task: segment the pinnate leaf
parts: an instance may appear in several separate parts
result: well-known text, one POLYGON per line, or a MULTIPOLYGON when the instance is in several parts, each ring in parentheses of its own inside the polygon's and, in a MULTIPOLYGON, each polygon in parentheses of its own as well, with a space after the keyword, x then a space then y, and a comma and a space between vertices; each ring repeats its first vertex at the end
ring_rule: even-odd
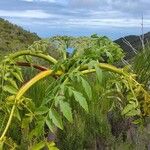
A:
POLYGON ((83 96, 82 93, 75 91, 73 91, 75 100, 78 102, 80 102, 78 103, 82 106, 80 107, 84 107, 83 108, 86 112, 90 111, 88 109, 88 105, 86 100, 83 96))
POLYGON ((90 84, 84 79, 82 77, 82 85, 87 95, 90 100, 92 99, 92 92, 90 84))
POLYGON ((71 108, 68 102, 60 101, 60 109, 63 114, 65 117, 69 122, 73 122, 73 120, 71 108))
POLYGON ((49 117, 52 121, 58 128, 63 129, 63 125, 61 115, 55 110, 51 108, 49 112, 49 117))

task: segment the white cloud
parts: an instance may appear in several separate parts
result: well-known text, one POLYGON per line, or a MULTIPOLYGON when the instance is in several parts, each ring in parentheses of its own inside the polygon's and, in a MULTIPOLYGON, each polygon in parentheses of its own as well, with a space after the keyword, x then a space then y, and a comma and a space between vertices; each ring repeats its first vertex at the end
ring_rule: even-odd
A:
POLYGON ((12 17, 27 18, 33 18, 42 19, 47 18, 54 17, 54 16, 50 14, 45 12, 42 10, 32 10, 18 11, 14 11, 4 10, 0 10, 0 16, 3 17, 12 17))
POLYGON ((21 1, 32 2, 43 2, 56 3, 58 1, 56 0, 23 0, 21 1))
POLYGON ((33 2, 33 0, 21 0, 24 1, 29 2, 33 2))
POLYGON ((36 1, 44 2, 48 2, 53 3, 57 2, 57 0, 38 0, 36 1))
MULTIPOLYGON (((61 27, 68 28, 85 28, 83 27, 90 28, 94 28, 98 29, 105 28, 114 27, 127 28, 131 27, 136 28, 137 26, 140 30, 141 26, 141 20, 139 19, 129 18, 131 19, 126 18, 122 19, 121 18, 117 19, 118 18, 112 19, 111 18, 103 19, 105 18, 101 19, 82 19, 65 19, 51 20, 47 19, 42 21, 36 20, 30 21, 29 22, 27 18, 25 20, 13 19, 13 22, 21 25, 32 26, 36 27, 39 26, 45 26, 47 28, 63 28, 61 27)), ((145 19, 144 22, 144 26, 145 28, 150 27, 150 19, 145 19)))
POLYGON ((99 8, 100 1, 98 0, 70 0, 69 2, 69 6, 70 5, 74 7, 81 8, 86 8, 84 7, 88 8, 97 7, 98 6, 99 8))
MULTIPOLYGON (((118 18, 112 19, 111 18, 103 19, 105 18, 101 19, 94 19, 90 18, 92 19, 69 19, 68 22, 65 22, 63 23, 71 26, 78 26, 76 27, 80 26, 85 27, 85 26, 90 28, 90 27, 94 28, 97 27, 95 28, 99 27, 98 28, 102 26, 105 27, 139 27, 140 29, 141 25, 141 20, 139 19, 129 18, 131 19, 126 18, 122 19, 121 18, 117 19, 118 18)), ((144 27, 150 27, 150 19, 146 19, 145 21, 144 19, 144 27)))
MULTIPOLYGON (((4 10, 0 10, 0 16, 3 17, 15 18, 20 20, 23 18, 27 19, 29 18, 31 22, 30 22, 32 26, 32 24, 41 26, 44 24, 50 26, 50 27, 55 26, 60 27, 64 26, 83 27, 85 26, 91 28, 95 28, 103 26, 110 27, 140 27, 141 25, 141 16, 135 15, 137 13, 128 12, 128 8, 138 8, 137 1, 143 1, 141 0, 132 0, 127 0, 123 2, 123 0, 69 0, 23 0, 21 1, 36 2, 50 2, 52 3, 59 2, 63 3, 68 1, 69 4, 78 6, 77 8, 62 7, 60 6, 47 4, 47 8, 46 6, 39 3, 35 6, 37 6, 41 9, 39 10, 24 10, 18 11, 4 10), (87 9, 87 7, 91 7, 91 6, 95 7, 100 5, 101 3, 102 7, 94 9, 87 9), (126 11, 121 11, 125 9, 122 8, 126 8, 126 11), (110 6, 108 8, 106 4, 110 6), (81 5, 82 9, 77 9, 80 8, 81 5), (119 9, 114 9, 114 8, 118 8, 119 9), (52 8, 55 7, 55 9, 52 8), (53 7, 48 7, 51 6, 53 7)), ((149 16, 150 12, 149 10, 145 16, 144 14, 144 26, 146 27, 150 27, 150 18, 149 16)), ((35 8, 33 2, 33 8, 35 8)))

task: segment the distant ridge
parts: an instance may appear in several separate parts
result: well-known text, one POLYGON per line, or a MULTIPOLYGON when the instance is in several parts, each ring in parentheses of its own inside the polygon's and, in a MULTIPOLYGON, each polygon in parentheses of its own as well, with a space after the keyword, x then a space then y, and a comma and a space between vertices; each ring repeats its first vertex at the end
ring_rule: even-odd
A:
POLYGON ((22 49, 25 49, 35 41, 39 40, 40 38, 36 33, 32 33, 23 29, 23 28, 13 24, 1 18, 0 19, 0 54, 4 55, 5 54, 9 52, 11 52, 22 49))
MULTIPOLYGON (((141 39, 142 35, 136 36, 138 35, 128 35, 130 36, 126 36, 118 39, 114 41, 116 43, 123 49, 126 54, 126 57, 124 58, 129 59, 135 56, 135 53, 133 49, 137 50, 138 51, 142 50, 142 44, 141 39), (131 47, 130 45, 131 43, 131 47)), ((150 32, 149 32, 145 34, 144 35, 144 45, 147 45, 150 41, 150 32)))
MULTIPOLYGON (((5 20, 2 18, 0 18, 0 55, 2 55, 13 52, 14 51, 25 49, 33 43, 33 42, 41 39, 36 33, 32 33, 23 29, 22 27, 16 25, 9 22, 10 21, 5 20)), ((128 36, 122 37, 114 41, 116 43, 123 49, 126 54, 125 59, 129 59, 134 57, 135 55, 133 48, 138 51, 142 50, 142 48, 141 35, 137 36, 138 35, 130 35, 128 36), (128 45, 127 43, 128 41, 128 45)), ((144 34, 144 44, 147 45, 150 41, 150 32, 144 34)))

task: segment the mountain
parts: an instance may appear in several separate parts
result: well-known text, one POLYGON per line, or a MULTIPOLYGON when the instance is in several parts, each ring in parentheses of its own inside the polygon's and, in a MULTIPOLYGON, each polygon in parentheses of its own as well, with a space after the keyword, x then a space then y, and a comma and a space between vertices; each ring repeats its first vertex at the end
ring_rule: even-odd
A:
MULTIPOLYGON (((40 39, 40 38, 36 33, 32 33, 23 29, 23 28, 13 24, 4 19, 0 18, 0 55, 3 55, 14 51, 21 50, 25 49, 35 41, 41 40, 40 39)), ((141 35, 137 36, 138 35, 130 35, 118 39, 113 42, 117 43, 123 49, 126 54, 126 55, 125 59, 129 59, 135 56, 135 52, 133 51, 138 51, 142 50, 142 48, 141 35)), ((144 44, 148 43, 150 40, 150 32, 144 34, 144 44)))
POLYGON ((3 55, 9 52, 11 52, 22 49, 25 49, 35 41, 39 40, 40 38, 36 33, 32 33, 28 31, 27 31, 22 28, 7 21, 1 18, 0 19, 0 54, 4 54, 3 55))
MULTIPOLYGON (((133 51, 138 51, 142 50, 142 42, 141 38, 142 40, 142 35, 137 36, 135 35, 128 35, 130 36, 126 36, 118 39, 114 41, 116 43, 123 49, 126 54, 126 55, 125 59, 129 59, 135 56, 135 52, 133 51)), ((144 45, 147 45, 150 41, 150 32, 149 32, 145 34, 144 35, 144 45)))

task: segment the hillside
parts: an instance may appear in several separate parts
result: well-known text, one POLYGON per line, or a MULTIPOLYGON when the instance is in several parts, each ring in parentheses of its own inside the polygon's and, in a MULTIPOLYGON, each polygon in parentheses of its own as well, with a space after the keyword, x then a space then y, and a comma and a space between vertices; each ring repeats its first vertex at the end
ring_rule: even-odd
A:
POLYGON ((7 21, 1 18, 0 19, 0 54, 6 54, 8 51, 11 52, 21 49, 25 49, 26 48, 30 45, 35 41, 39 40, 40 39, 36 33, 30 33, 30 32, 25 30, 22 28, 7 21))
MULTIPOLYGON (((115 43, 119 44, 121 48, 125 51, 126 55, 126 59, 130 59, 131 58, 135 55, 134 50, 140 51, 141 49, 142 51, 142 46, 141 37, 143 36, 139 35, 140 36, 132 35, 128 35, 130 36, 126 36, 118 39, 114 41, 115 43)), ((144 35, 144 44, 146 45, 150 40, 150 32, 149 32, 145 34, 144 35)))
MULTIPOLYGON (((36 33, 32 33, 23 29, 23 28, 13 24, 4 19, 0 18, 0 56, 1 54, 3 55, 9 52, 11 52, 22 49, 25 49, 35 41, 40 40, 40 38, 36 33)), ((128 36, 122 37, 114 41, 116 43, 124 50, 126 54, 125 58, 128 59, 129 59, 135 56, 134 49, 140 52, 141 48, 142 50, 141 35, 137 36, 138 35, 130 35, 128 36)), ((144 42, 145 44, 149 42, 150 40, 150 32, 149 32, 145 34, 144 35, 144 42)))

